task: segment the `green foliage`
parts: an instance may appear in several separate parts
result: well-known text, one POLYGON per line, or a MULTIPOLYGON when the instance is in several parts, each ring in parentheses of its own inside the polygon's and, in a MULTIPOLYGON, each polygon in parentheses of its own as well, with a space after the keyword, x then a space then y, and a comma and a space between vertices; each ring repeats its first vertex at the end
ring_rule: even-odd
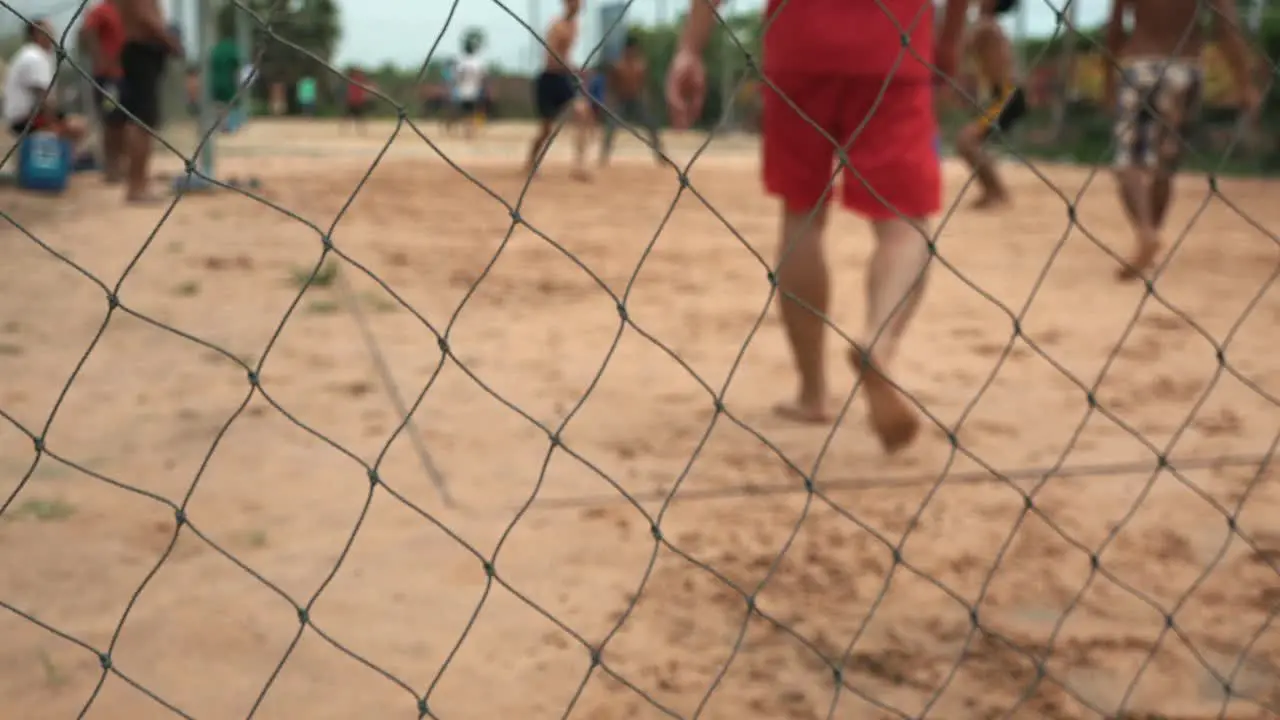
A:
POLYGON ((275 0, 224 0, 215 19, 222 36, 234 36, 237 23, 246 23, 251 30, 254 47, 245 49, 245 57, 252 57, 262 51, 261 76, 264 81, 255 85, 255 92, 263 94, 272 82, 292 83, 301 77, 322 75, 331 61, 341 36, 341 16, 336 0, 298 0, 286 3, 275 0))
MULTIPOLYGON (((732 93, 744 83, 759 81, 758 71, 750 70, 752 66, 758 68, 761 62, 762 18, 760 12, 748 12, 726 17, 723 26, 718 25, 711 38, 704 58, 710 90, 705 102, 703 115, 698 125, 705 128, 718 122, 725 110, 726 102, 733 103, 732 93), (722 88, 724 92, 717 92, 715 88, 722 88)), ((638 38, 645 53, 649 71, 649 89, 653 104, 665 113, 665 103, 662 90, 666 71, 675 55, 682 18, 675 23, 632 28, 628 31, 638 38)))

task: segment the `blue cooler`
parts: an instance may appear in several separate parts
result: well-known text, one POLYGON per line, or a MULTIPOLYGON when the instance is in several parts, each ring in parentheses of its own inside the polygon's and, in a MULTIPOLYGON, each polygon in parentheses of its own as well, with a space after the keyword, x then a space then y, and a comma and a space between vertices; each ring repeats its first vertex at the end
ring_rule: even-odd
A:
POLYGON ((33 132, 22 139, 19 150, 18 183, 19 187, 26 190, 59 193, 66 189, 72 170, 72 149, 70 143, 64 141, 54 133, 44 132, 33 132))

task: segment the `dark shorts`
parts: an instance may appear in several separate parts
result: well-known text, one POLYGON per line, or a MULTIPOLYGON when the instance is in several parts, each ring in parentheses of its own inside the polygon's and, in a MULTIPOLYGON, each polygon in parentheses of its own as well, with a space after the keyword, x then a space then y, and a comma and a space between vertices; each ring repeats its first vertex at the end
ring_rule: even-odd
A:
POLYGON ((544 71, 536 79, 534 85, 534 94, 535 106, 539 117, 543 120, 552 120, 557 118, 575 97, 576 89, 572 75, 567 72, 556 72, 544 71))
POLYGON ((1009 132, 1019 120, 1026 115, 1028 108, 1025 94, 1022 88, 1017 86, 1013 86, 1007 89, 995 87, 991 103, 987 106, 979 120, 985 138, 997 129, 1001 132, 1009 132))
POLYGON ((346 115, 351 118, 360 118, 364 116, 366 109, 367 103, 362 101, 353 103, 349 102, 346 106, 346 115))
POLYGON ((100 123, 111 126, 122 124, 127 118, 121 110, 118 100, 120 91, 120 79, 98 76, 93 78, 94 85, 93 89, 94 107, 95 116, 100 123))
POLYGON ((147 127, 158 128, 161 121, 160 88, 169 52, 166 47, 151 43, 129 42, 122 49, 120 58, 123 75, 120 85, 119 96, 120 105, 147 127))
POLYGON ((458 102, 457 106, 461 115, 468 116, 476 114, 480 106, 479 102, 474 100, 464 100, 458 102))

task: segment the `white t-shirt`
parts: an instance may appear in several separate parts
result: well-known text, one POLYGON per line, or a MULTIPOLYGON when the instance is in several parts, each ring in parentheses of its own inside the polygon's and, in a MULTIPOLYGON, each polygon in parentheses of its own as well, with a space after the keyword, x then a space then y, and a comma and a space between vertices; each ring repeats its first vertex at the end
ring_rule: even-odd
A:
POLYGON ((464 56, 457 61, 454 71, 455 92, 458 99, 465 102, 478 100, 482 94, 486 72, 484 64, 479 55, 464 56))
POLYGON ((34 43, 27 43, 20 48, 10 61, 4 77, 3 92, 3 117, 6 123, 10 124, 27 119, 36 110, 44 91, 52 85, 57 62, 52 54, 34 43))

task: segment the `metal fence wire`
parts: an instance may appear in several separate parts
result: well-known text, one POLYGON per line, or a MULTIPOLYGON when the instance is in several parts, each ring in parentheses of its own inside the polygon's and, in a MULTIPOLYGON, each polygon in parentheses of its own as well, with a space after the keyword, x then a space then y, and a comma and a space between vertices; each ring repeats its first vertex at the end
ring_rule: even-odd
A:
MULTIPOLYGON (((0 586, 0 607, 93 656, 101 667, 97 683, 82 705, 79 717, 95 717, 95 706, 109 677, 125 682, 154 701, 156 708, 183 718, 208 717, 208 711, 198 707, 184 707, 132 678, 129 668, 116 660, 117 643, 140 598, 146 595, 154 577, 172 557, 180 536, 194 536, 294 607, 297 625, 290 644, 263 682, 248 716, 255 717, 307 631, 314 634, 367 669, 403 690, 406 712, 433 718, 450 717, 436 710, 434 694, 459 651, 467 645, 494 590, 500 586, 555 626, 559 641, 578 645, 587 661, 586 671, 567 705, 549 714, 567 717, 579 713, 593 717, 661 716, 692 719, 701 716, 741 657, 749 651, 751 628, 761 625, 800 648, 798 664, 826 674, 829 695, 809 706, 789 705, 793 697, 785 679, 751 676, 775 704, 754 707, 754 717, 963 717, 943 714, 940 703, 957 679, 977 665, 999 679, 1003 694, 985 705, 974 699, 962 712, 969 717, 1158 717, 1129 709, 1131 697, 1166 645, 1179 644, 1191 654, 1220 693, 1217 711, 1195 717, 1280 717, 1280 647, 1271 628, 1280 607, 1277 598, 1280 553, 1241 527, 1238 518, 1249 499, 1269 481, 1271 459, 1280 436, 1254 454, 1193 457, 1175 456, 1176 445, 1220 378, 1231 375, 1275 408, 1278 400, 1232 364, 1230 350, 1235 334, 1280 274, 1277 267, 1226 336, 1217 338, 1160 292, 1160 276, 1192 229, 1190 225, 1179 234, 1162 263, 1146 282, 1143 299, 1131 312, 1128 328, 1095 379, 1077 377, 1022 329, 1025 317, 1037 294, 1033 292, 1022 307, 1009 307, 961 275, 960 279, 1004 313, 1010 328, 1008 339, 980 392, 966 404, 972 410, 1018 343, 1041 357, 1079 389, 1082 411, 1075 435, 1048 467, 998 469, 968 448, 959 433, 967 412, 953 425, 931 415, 927 404, 912 399, 918 411, 926 415, 949 441, 949 456, 941 472, 908 477, 866 478, 843 482, 825 482, 816 478, 825 450, 810 467, 803 467, 726 405, 725 396, 737 370, 737 362, 725 379, 702 378, 673 350, 634 321, 629 314, 627 293, 615 294, 587 262, 577 259, 555 240, 529 224, 522 212, 523 197, 513 204, 483 186, 481 181, 448 157, 410 117, 414 99, 385 97, 372 88, 368 90, 400 108, 400 117, 382 152, 402 133, 413 133, 457 171, 459 182, 475 183, 505 207, 511 218, 506 238, 522 227, 565 254, 613 300, 619 318, 612 348, 594 377, 601 378, 625 330, 634 331, 679 363, 704 390, 714 410, 701 440, 675 483, 667 490, 646 495, 628 492, 624 486, 577 452, 564 438, 565 429, 592 393, 589 388, 559 425, 547 425, 491 388, 451 348, 451 331, 458 317, 505 248, 505 241, 448 319, 429 319, 409 306, 396 291, 333 241, 333 232, 348 207, 326 223, 305 218, 245 188, 226 188, 304 224, 316 234, 316 254, 310 277, 276 327, 274 336, 255 363, 247 362, 228 349, 131 308, 120 299, 120 287, 152 245, 153 233, 121 276, 113 280, 99 277, 19 224, 9 212, 0 211, 11 227, 9 242, 30 242, 43 248, 53 262, 63 263, 99 289, 108 308, 97 333, 41 426, 28 426, 0 407, 0 416, 31 440, 32 448, 29 465, 14 489, 0 505, 0 518, 11 512, 41 464, 63 464, 119 490, 167 507, 176 521, 171 539, 119 618, 110 643, 93 646, 53 620, 42 618, 40 608, 20 607, 5 598, 7 588, 0 586), (378 283, 433 334, 443 355, 430 380, 407 397, 392 379, 380 348, 356 302, 348 303, 399 417, 397 429, 383 447, 383 455, 400 434, 409 434, 424 472, 439 487, 443 504, 456 506, 443 473, 436 466, 422 436, 412 428, 413 418, 446 364, 453 364, 513 413, 546 434, 546 459, 538 479, 540 489, 552 456, 564 454, 593 469, 600 479, 601 492, 591 497, 542 498, 537 488, 513 513, 500 542, 489 553, 469 543, 435 512, 414 502, 387 483, 381 472, 381 458, 371 463, 299 419, 276 401, 260 379, 278 338, 295 313, 308 287, 316 283, 325 266, 333 261, 378 283), (243 400, 221 428, 183 498, 175 501, 73 461, 70 450, 46 442, 65 398, 115 318, 123 313, 236 362, 245 374, 243 400), (225 434, 255 397, 265 401, 298 427, 364 467, 365 502, 343 548, 326 579, 309 597, 294 597, 202 531, 188 515, 188 505, 225 434), (451 641, 453 649, 444 663, 431 673, 429 682, 400 676, 326 632, 312 617, 313 607, 343 566, 350 548, 366 526, 365 518, 375 497, 402 503, 430 525, 449 535, 472 556, 485 575, 485 588, 464 631, 451 641), (616 502, 643 516, 651 549, 649 562, 608 634, 594 640, 523 593, 504 576, 499 557, 512 531, 538 509, 560 507, 595 507, 616 502), (732 642, 712 668, 704 668, 707 683, 694 689, 699 700, 688 709, 673 707, 652 690, 652 683, 634 676, 610 658, 610 644, 627 623, 659 574, 655 571, 660 553, 676 555, 699 570, 702 582, 711 584, 734 605, 732 642), (1216 359, 1217 371, 1168 443, 1157 444, 1129 425, 1099 398, 1098 388, 1121 351, 1121 346, 1137 324, 1143 307, 1160 306, 1192 327, 1216 359), (1173 600, 1153 597, 1108 565, 1107 552, 1142 505, 1159 477, 1173 477, 1215 510, 1227 532, 1193 582, 1173 600), (952 587, 912 561, 906 547, 917 532, 923 515, 944 484, 1003 486, 1017 495, 1023 508, 986 567, 970 567, 965 571, 979 580, 977 596, 952 587), (759 495, 792 495, 803 499, 803 510, 775 556, 763 563, 763 577, 749 586, 738 582, 716 562, 686 551, 682 540, 669 534, 663 522, 675 502, 684 500, 728 501, 759 495), (1055 664, 1063 652, 1059 640, 1092 587, 1105 582, 1148 608, 1163 624, 1136 653, 1141 661, 1126 667, 1117 681, 1124 687, 1115 703, 1107 706, 1079 688, 1079 677, 1067 677, 1055 664), (983 602, 1022 527, 1033 520, 1047 527, 1063 550, 1050 574, 1078 566, 1087 568, 1077 592, 1063 599, 1051 622, 1052 631, 1038 643, 1029 643, 992 624, 984 615, 983 602), (948 640, 960 646, 945 670, 921 679, 912 669, 919 653, 931 652, 904 639, 896 654, 867 656, 859 648, 874 617, 889 614, 904 633, 920 619, 893 610, 893 586, 915 578, 943 595, 967 620, 959 635, 948 640), (875 588, 871 598, 849 596, 849 603, 866 609, 837 641, 812 626, 803 602, 784 615, 772 611, 759 599, 787 562, 813 565, 832 577, 865 574, 875 588), (1185 609, 1199 588, 1216 572, 1233 544, 1247 547, 1265 574, 1248 581, 1269 598, 1252 635, 1214 642, 1212 627, 1195 627, 1196 618, 1184 619, 1185 609), (681 484, 717 424, 733 424, 754 436, 794 472, 795 482, 782 485, 683 490, 681 484), (1085 476, 1098 483, 1123 476, 1141 478, 1143 489, 1101 542, 1087 542, 1075 536, 1039 506, 1045 488, 1085 476), (1101 415, 1128 433, 1150 453, 1147 461, 1077 466, 1068 462, 1086 422, 1101 415), (863 521, 857 499, 873 488, 889 485, 899 487, 910 484, 927 487, 923 503, 911 514, 900 534, 893 536, 863 521), (814 546, 799 539, 807 517, 823 511, 862 536, 858 553, 814 546), (1240 468, 1252 477, 1230 505, 1201 488, 1191 475, 1195 469, 1240 468), (613 709, 585 710, 579 703, 592 677, 606 675, 630 698, 613 709), (971 461, 979 469, 973 472, 956 469, 961 460, 971 461), (875 678, 892 692, 875 689, 866 678, 875 678), (645 509, 645 502, 657 502, 658 512, 645 509), (1263 681, 1255 681, 1259 666, 1263 668, 1263 681), (1226 652, 1227 662, 1212 659, 1226 652), (787 556, 803 552, 801 559, 787 556)), ((1051 179, 1026 158, 1018 158, 1044 182, 1044 191, 1057 194, 1066 226, 1056 247, 1060 249, 1070 235, 1083 236, 1118 262, 1124 262, 1076 216, 1083 189, 1073 195, 1055 188, 1051 179)), ((715 135, 711 132, 686 166, 678 168, 678 185, 673 183, 670 215, 679 199, 689 196, 717 213, 688 174, 715 135)), ((235 0, 238 10, 253 17, 260 40, 308 52, 279 33, 272 25, 272 12, 261 16, 235 0)), ((756 256, 761 265, 760 281, 773 283, 771 292, 738 356, 740 360, 763 323, 777 290, 777 265, 756 256)), ((944 213, 930 242, 932 273, 961 273, 937 248, 937 240, 946 235, 955 207, 944 213)), ((68 38, 59 37, 59 74, 89 78, 88 71, 62 50, 68 38)), ((1222 194, 1216 177, 1209 174, 1200 213, 1212 200, 1235 209, 1232 199, 1222 194)), ((1106 637, 1084 652, 1082 663, 1096 662, 1101 670, 1114 673, 1097 657, 1108 650, 1106 637)), ((1068 8, 1048 5, 1056 17, 1055 33, 1061 35, 1077 32, 1068 22, 1068 8)), ((518 22, 545 47, 538 28, 528 26, 517 11, 498 2, 508 16, 518 22)), ((454 0, 445 29, 441 28, 430 50, 435 53, 460 3, 454 0)), ((898 29, 909 38, 912 24, 927 21, 928 12, 922 8, 921 14, 898 29)), ((179 190, 161 219, 162 225, 185 196, 179 190)), ((31 717, 34 710, 21 708, 1 713, 7 717, 31 717)), ((860 392, 857 384, 844 403, 842 417, 860 392)), ((1246 218, 1275 243, 1274 231, 1246 218)), ((193 157, 184 157, 189 172, 200 172, 193 157)), ((903 53, 920 57, 919 50, 904 43, 903 53)), ((317 708, 298 709, 297 715, 316 716, 317 708)), ((22 548, 0 547, 0 554, 20 553, 22 548)), ((823 319, 836 333, 849 340, 832 321, 823 319)), ((488 681, 498 688, 504 681, 497 674, 488 681)), ((662 233, 661 226, 648 245, 651 250, 662 233)), ((643 133, 627 127, 631 134, 645 143, 643 133)), ((772 86, 768 76, 742 79, 756 80, 772 86)), ((1095 165, 1084 187, 1088 187, 1099 169, 1095 165)), ((433 572, 429 563, 417 566, 419 572, 433 572)), ((698 628, 688 627, 687 634, 700 638, 698 628)), ((366 182, 381 159, 382 154, 365 175, 366 182)), ((741 240, 741 235, 721 217, 721 221, 741 240)), ((1017 149, 1006 145, 1005 152, 1017 157, 1017 149)), ((639 273, 643 258, 631 275, 633 281, 639 273)), ((1181 717, 1174 708, 1163 717, 1181 717)), ((9 12, 18 13, 11 5, 0 2, 9 12)), ((841 147, 841 164, 849 162, 841 147)), ((208 176, 207 180, 217 185, 221 179, 208 176)), ((745 44, 737 43, 738 51, 747 52, 745 44)), ((1050 269, 1046 265, 1036 288, 1050 269)), ((1187 683, 1200 682, 1188 675, 1187 683)), ((339 286, 347 281, 339 274, 339 286)), ((776 12, 786 11, 786 2, 776 12)))

